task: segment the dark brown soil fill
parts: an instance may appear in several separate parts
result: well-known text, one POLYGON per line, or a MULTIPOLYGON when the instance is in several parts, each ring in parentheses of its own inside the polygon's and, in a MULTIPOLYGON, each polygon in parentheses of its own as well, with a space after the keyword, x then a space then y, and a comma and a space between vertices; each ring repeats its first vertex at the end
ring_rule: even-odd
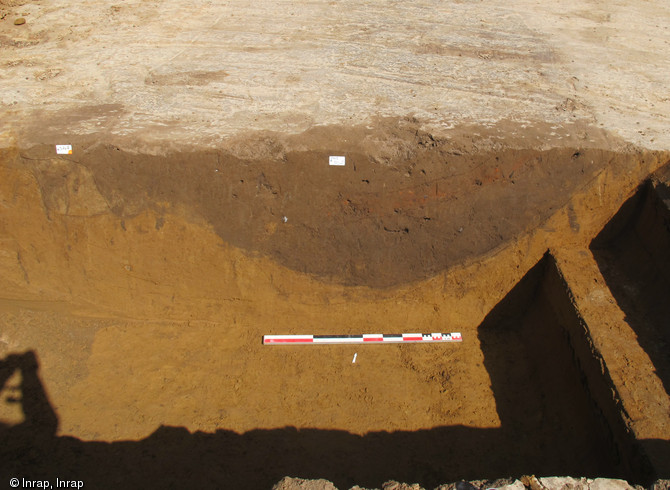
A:
POLYGON ((617 214, 592 243, 591 248, 609 288, 626 316, 626 321, 635 330, 640 344, 645 350, 654 364, 656 372, 670 394, 670 298, 670 208, 670 190, 665 183, 649 181, 623 205, 617 214))
MULTIPOLYGON (((628 157, 598 150, 557 149, 548 151, 514 150, 484 154, 468 154, 416 132, 406 151, 386 160, 332 133, 332 150, 286 151, 276 156, 244 161, 225 153, 205 152, 169 155, 162 157, 127 153, 107 145, 54 163, 46 157, 52 148, 34 149, 24 157, 31 160, 45 158, 45 162, 32 162, 48 209, 65 205, 60 194, 68 181, 76 193, 78 175, 62 161, 77 161, 77 172, 91 172, 97 187, 112 210, 123 220, 150 207, 160 213, 182 209, 190 219, 206 220, 226 243, 271 257, 287 267, 348 285, 391 286, 423 279, 449 267, 485 255, 526 230, 535 228, 568 200, 572 194, 614 159, 628 157), (328 154, 346 155, 346 167, 329 167, 328 154)), ((160 218, 154 226, 162 227, 160 218)))
POLYGON ((610 383, 553 260, 543 259, 476 329, 479 321, 547 247, 582 246, 600 225, 620 187, 608 183, 611 172, 638 167, 635 155, 590 150, 512 151, 474 155, 418 132, 395 134, 395 144, 381 151, 332 129, 308 134, 319 141, 260 146, 242 160, 243 151, 186 153, 163 156, 134 155, 108 146, 80 147, 73 156, 56 157, 50 147, 5 152, 0 181, 3 297, 0 306, 3 353, 29 353, 6 358, 3 370, 23 373, 1 381, 8 423, 0 428, 1 471, 54 478, 66 472, 90 485, 131 487, 180 486, 267 488, 286 475, 329 479, 342 488, 355 484, 373 488, 390 479, 431 486, 450 481, 531 473, 626 477, 643 482, 647 470, 623 424, 610 383), (269 348, 260 344, 262 334, 446 331, 463 331, 462 344, 388 346, 359 352, 351 346, 269 348), (331 154, 346 155, 346 167, 327 166, 331 154), (421 282, 455 264, 452 271, 421 282))
POLYGON ((2 473, 52 479, 69 475, 85 482, 87 487, 146 488, 150 487, 267 488, 286 475, 308 478, 326 478, 342 489, 355 484, 376 488, 389 479, 419 483, 428 489, 446 481, 528 474, 601 476, 636 478, 637 467, 630 460, 629 440, 621 445, 604 412, 610 410, 606 399, 596 400, 592 396, 600 382, 588 366, 598 362, 593 353, 581 347, 589 343, 569 299, 569 292, 551 258, 546 256, 499 304, 479 326, 479 335, 502 427, 487 429, 458 426, 446 426, 417 431, 373 432, 361 436, 338 430, 284 428, 252 431, 240 434, 228 430, 190 433, 185 428, 163 427, 144 440, 112 443, 86 442, 72 437, 56 437, 57 418, 41 386, 38 368, 33 353, 7 358, 0 367, 3 383, 17 368, 22 374, 22 402, 27 419, 23 424, 2 430, 2 473))

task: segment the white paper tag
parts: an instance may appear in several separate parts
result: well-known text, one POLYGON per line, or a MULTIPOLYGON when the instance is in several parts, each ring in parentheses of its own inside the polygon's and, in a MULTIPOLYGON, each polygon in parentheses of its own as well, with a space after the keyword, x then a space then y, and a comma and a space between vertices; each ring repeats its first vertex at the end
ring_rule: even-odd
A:
POLYGON ((72 154, 72 145, 56 145, 56 153, 59 154, 72 154))
POLYGON ((334 166, 345 166, 345 156, 330 156, 329 159, 329 165, 334 166))

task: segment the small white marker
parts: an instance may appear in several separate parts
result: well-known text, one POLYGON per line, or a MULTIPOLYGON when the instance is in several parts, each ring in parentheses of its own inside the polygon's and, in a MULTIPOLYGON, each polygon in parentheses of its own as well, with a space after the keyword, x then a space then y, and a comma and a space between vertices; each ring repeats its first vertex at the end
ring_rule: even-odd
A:
POLYGON ((288 220, 288 219, 285 215, 282 219, 285 224, 288 220))
POLYGON ((56 145, 56 153, 59 154, 72 154, 72 145, 56 145))
POLYGON ((345 166, 345 156, 330 156, 329 159, 329 165, 334 166, 345 166))
POLYGON ((356 362, 357 354, 358 353, 355 353, 353 359, 352 363, 355 363, 356 362))

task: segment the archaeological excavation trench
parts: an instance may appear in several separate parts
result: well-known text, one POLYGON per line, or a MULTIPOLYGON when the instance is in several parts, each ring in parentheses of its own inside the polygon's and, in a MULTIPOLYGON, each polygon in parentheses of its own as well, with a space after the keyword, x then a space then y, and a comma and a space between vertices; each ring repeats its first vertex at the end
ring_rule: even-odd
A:
POLYGON ((57 477, 65 472, 93 487, 111 484, 132 488, 162 485, 268 488, 285 476, 328 479, 340 488, 377 487, 389 480, 416 482, 427 488, 451 481, 532 474, 617 477, 644 484, 670 474, 670 371, 667 297, 670 293, 670 216, 668 201, 667 154, 632 151, 622 153, 588 148, 478 151, 402 126, 384 146, 373 129, 314 129, 288 142, 265 138, 238 150, 147 155, 100 143, 76 145, 72 155, 56 156, 50 146, 3 150, 0 174, 0 357, 2 472, 57 477), (262 346, 262 334, 344 334, 461 331, 462 344, 358 346, 262 346), (328 155, 346 155, 345 167, 329 167, 328 155))
POLYGON ((629 199, 606 228, 591 242, 591 248, 609 288, 624 312, 631 327, 635 330, 638 340, 653 362, 657 374, 662 381, 666 390, 670 392, 670 357, 667 352, 670 347, 670 330, 668 322, 670 315, 670 222, 670 196, 667 182, 647 181, 636 194, 629 199))

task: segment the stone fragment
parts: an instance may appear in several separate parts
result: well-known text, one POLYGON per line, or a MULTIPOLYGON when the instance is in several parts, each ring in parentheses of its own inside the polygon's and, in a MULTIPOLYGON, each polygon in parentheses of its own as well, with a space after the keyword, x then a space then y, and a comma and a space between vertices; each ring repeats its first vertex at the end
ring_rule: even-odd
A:
POLYGON ((17 18, 14 22, 14 25, 22 25, 26 23, 26 19, 22 17, 21 18, 17 18))
POLYGON ((598 479, 588 481, 588 490, 635 490, 629 483, 624 480, 613 479, 597 478, 598 479))
POLYGON ((410 485, 410 484, 393 481, 386 481, 382 486, 382 490, 424 490, 421 486, 415 483, 410 485))
POLYGON ((324 479, 312 480, 307 480, 299 478, 285 477, 273 486, 271 490, 338 490, 331 482, 324 479))
POLYGON ((587 490, 588 488, 586 479, 577 479, 570 477, 545 477, 538 479, 541 485, 548 490, 587 490))
POLYGON ((525 486, 531 490, 545 490, 537 478, 533 475, 523 475, 520 480, 525 486))
POLYGON ((513 483, 499 487, 497 487, 497 490, 526 490, 526 488, 524 484, 520 481, 516 479, 513 483))

